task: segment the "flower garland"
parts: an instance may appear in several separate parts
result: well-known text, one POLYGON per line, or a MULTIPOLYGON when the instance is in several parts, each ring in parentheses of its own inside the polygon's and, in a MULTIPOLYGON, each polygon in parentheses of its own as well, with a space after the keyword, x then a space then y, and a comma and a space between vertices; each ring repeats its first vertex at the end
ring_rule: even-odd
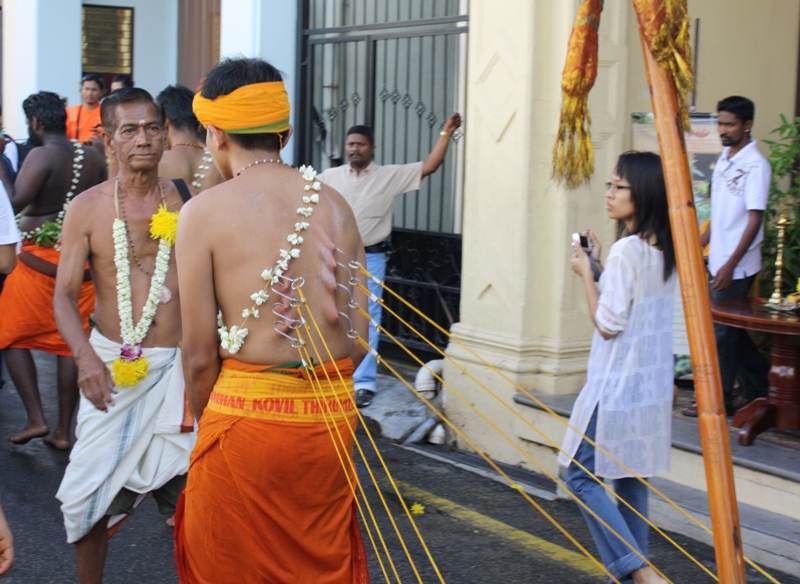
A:
POLYGON ((210 165, 213 161, 211 154, 207 147, 203 147, 203 152, 202 163, 199 165, 198 172, 194 173, 193 178, 194 179, 190 184, 197 189, 201 189, 202 185, 202 181, 206 176, 205 172, 211 169, 210 165))
MULTIPOLYGON (((158 211, 151 219, 150 237, 160 240, 149 291, 139 323, 134 326, 133 321, 132 293, 130 283, 130 261, 128 255, 128 246, 125 222, 117 216, 114 220, 113 227, 114 251, 114 261, 117 272, 117 298, 121 335, 123 343, 119 358, 114 361, 112 368, 114 382, 118 387, 133 386, 142 381, 147 375, 148 363, 143 353, 141 344, 150 328, 160 300, 168 269, 172 245, 174 244, 178 213, 167 211, 163 187, 159 183, 163 200, 158 211)), ((115 200, 119 193, 119 181, 115 187, 115 200)))
POLYGON ((304 192, 312 194, 305 194, 302 198, 304 205, 298 208, 296 212, 301 218, 295 225, 295 231, 285 238, 290 245, 287 249, 280 249, 280 258, 271 269, 265 269, 260 276, 266 283, 262 289, 254 293, 250 297, 253 302, 250 308, 242 310, 243 323, 238 326, 231 326, 229 330, 224 324, 221 311, 218 315, 219 334, 221 341, 221 346, 231 354, 235 354, 240 350, 249 331, 244 327, 249 317, 260 318, 259 307, 269 300, 268 288, 279 281, 280 277, 288 270, 290 261, 299 258, 300 254, 299 246, 303 243, 304 239, 300 233, 308 229, 310 225, 305 219, 309 218, 313 212, 312 204, 317 204, 319 200, 320 182, 316 180, 317 174, 313 167, 304 165, 298 168, 304 180, 311 184, 305 185, 304 192))
MULTIPOLYGON (((79 184, 81 175, 82 165, 85 155, 82 144, 77 139, 72 139, 71 141, 75 150, 75 155, 72 166, 73 172, 70 189, 66 195, 65 202, 61 210, 54 221, 46 221, 38 227, 30 231, 21 231, 22 238, 31 240, 39 246, 50 247, 60 250, 61 235, 62 231, 63 218, 79 184)), ((18 223, 22 215, 17 215, 18 223)))

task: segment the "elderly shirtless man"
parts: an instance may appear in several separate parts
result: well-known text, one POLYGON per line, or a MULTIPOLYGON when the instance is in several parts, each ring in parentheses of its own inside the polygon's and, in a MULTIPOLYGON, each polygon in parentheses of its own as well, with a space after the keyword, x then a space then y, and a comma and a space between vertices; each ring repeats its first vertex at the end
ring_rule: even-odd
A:
POLYGON ((126 87, 108 96, 102 104, 104 139, 108 152, 119 161, 119 176, 87 191, 75 200, 65 217, 62 256, 56 284, 55 311, 59 329, 75 355, 81 392, 76 442, 57 497, 61 502, 69 543, 75 543, 80 583, 101 583, 109 531, 124 517, 132 513, 145 494, 153 491, 162 513, 172 513, 184 483, 194 436, 191 415, 186 403, 179 345, 181 337, 180 305, 173 247, 177 217, 183 201, 172 182, 158 178, 158 167, 164 142, 164 128, 160 110, 146 90, 126 87), (88 258, 97 292, 95 311, 97 326, 87 341, 76 303, 88 258))
POLYGON ((317 584, 367 581, 366 565, 349 486, 355 419, 352 372, 365 353, 360 343, 347 335, 357 331, 366 341, 367 321, 348 305, 352 299, 366 307, 366 298, 352 289, 347 258, 364 262, 364 252, 352 211, 339 194, 317 182, 313 170, 291 168, 281 162, 280 151, 290 137, 288 100, 279 71, 259 59, 234 59, 221 62, 207 76, 193 106, 199 120, 208 130, 208 146, 226 182, 195 197, 182 212, 177 244, 180 289, 192 291, 182 298, 184 365, 189 396, 199 427, 186 489, 175 516, 176 553, 180 582, 313 582, 317 584), (288 299, 302 296, 307 300, 300 309, 288 299), (311 330, 292 330, 305 317, 311 330))
MULTIPOLYGON (((73 197, 106 179, 104 158, 94 149, 66 139, 66 114, 60 96, 50 92, 39 92, 24 99, 23 106, 29 129, 30 141, 35 147, 27 156, 13 185, 8 179, 4 165, 0 164, 0 175, 7 189, 15 212, 22 213, 18 224, 23 232, 23 241, 16 268, 6 280, 0 300, 0 349, 4 349, 9 372, 26 408, 27 422, 18 434, 8 439, 15 444, 24 444, 36 437, 44 437, 47 442, 59 449, 70 448, 70 426, 78 399, 77 373, 71 351, 57 330, 52 308, 63 212, 73 197), (58 425, 52 435, 43 409, 31 349, 43 351, 57 356, 59 409, 58 425)), ((90 316, 94 305, 94 288, 87 270, 83 270, 78 302, 84 334, 88 333, 90 316)))

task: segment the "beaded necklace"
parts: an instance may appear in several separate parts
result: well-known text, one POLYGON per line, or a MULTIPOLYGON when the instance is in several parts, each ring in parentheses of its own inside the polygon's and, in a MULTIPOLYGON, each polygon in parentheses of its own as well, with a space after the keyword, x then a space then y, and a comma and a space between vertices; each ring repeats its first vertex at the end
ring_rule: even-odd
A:
MULTIPOLYGON (((150 276, 150 272, 144 268, 137 255, 135 250, 135 246, 132 238, 131 238, 123 202, 124 199, 119 197, 119 180, 117 180, 115 184, 115 198, 118 202, 123 224, 125 229, 126 237, 128 242, 134 259, 140 271, 150 276)), ((159 176, 158 181, 161 197, 161 204, 166 205, 166 199, 165 192, 161 178, 159 176)))
POLYGON ((262 164, 274 163, 279 164, 286 166, 292 166, 287 164, 279 158, 277 159, 267 159, 257 160, 250 163, 238 171, 236 174, 237 178, 239 176, 247 170, 252 167, 262 164))

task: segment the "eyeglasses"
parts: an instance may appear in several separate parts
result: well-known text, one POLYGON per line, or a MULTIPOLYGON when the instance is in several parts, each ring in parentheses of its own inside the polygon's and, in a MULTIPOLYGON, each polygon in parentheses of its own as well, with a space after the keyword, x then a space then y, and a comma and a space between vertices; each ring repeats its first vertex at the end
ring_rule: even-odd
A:
POLYGON ((606 191, 611 190, 615 193, 622 190, 631 190, 631 186, 627 185, 618 185, 611 182, 606 182, 605 185, 606 191))

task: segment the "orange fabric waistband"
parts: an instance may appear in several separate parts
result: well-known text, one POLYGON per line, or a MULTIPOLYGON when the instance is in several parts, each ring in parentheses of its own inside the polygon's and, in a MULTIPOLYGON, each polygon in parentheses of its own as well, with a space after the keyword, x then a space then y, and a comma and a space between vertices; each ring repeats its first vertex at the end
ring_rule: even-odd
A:
POLYGON ((351 360, 347 358, 308 369, 289 365, 269 366, 248 364, 234 359, 225 359, 207 406, 209 410, 229 415, 276 421, 312 423, 323 423, 350 419, 356 416, 352 376, 354 367, 351 360))
POLYGON ((41 259, 49 262, 55 265, 57 265, 60 258, 60 251, 55 249, 54 247, 44 246, 37 245, 32 239, 25 238, 22 242, 20 250, 21 253, 25 252, 30 253, 41 259))

